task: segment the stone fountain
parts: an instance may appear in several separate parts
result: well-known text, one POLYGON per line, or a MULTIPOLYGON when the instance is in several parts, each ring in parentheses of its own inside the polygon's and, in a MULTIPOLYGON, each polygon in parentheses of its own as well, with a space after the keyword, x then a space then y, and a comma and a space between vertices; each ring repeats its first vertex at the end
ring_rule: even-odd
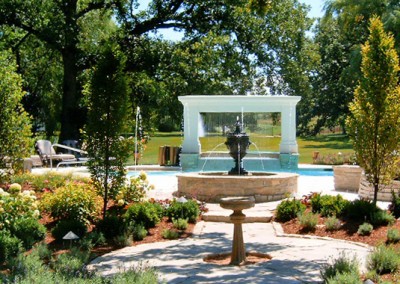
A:
POLYGON ((243 158, 247 155, 247 150, 251 143, 248 135, 244 132, 242 132, 242 122, 241 124, 238 117, 235 126, 235 131, 227 134, 227 140, 224 144, 228 147, 230 156, 234 159, 235 165, 228 173, 230 175, 247 175, 248 173, 243 167, 243 158))
POLYGON ((178 187, 177 196, 184 196, 187 198, 194 198, 200 201, 212 203, 220 203, 221 198, 241 196, 254 198, 256 203, 274 201, 283 199, 292 194, 297 193, 297 184, 298 174, 285 172, 274 173, 262 172, 249 172, 244 169, 243 164, 243 159, 246 155, 248 147, 251 143, 248 135, 242 131, 242 124, 237 120, 234 132, 228 133, 225 145, 228 147, 230 156, 233 158, 234 166, 230 171, 224 172, 196 172, 184 173, 177 175, 178 183, 178 187))

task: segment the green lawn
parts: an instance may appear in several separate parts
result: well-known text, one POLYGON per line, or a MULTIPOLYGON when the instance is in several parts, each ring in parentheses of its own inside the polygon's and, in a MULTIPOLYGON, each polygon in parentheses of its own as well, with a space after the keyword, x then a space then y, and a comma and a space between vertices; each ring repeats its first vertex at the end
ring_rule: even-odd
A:
MULTIPOLYGON (((353 152, 352 145, 347 136, 335 134, 328 135, 321 135, 310 138, 297 138, 299 149, 299 163, 312 163, 313 152, 318 151, 320 156, 335 155, 339 153, 346 154, 353 152)), ((179 146, 183 143, 183 138, 182 134, 178 132, 168 133, 162 133, 158 132, 153 135, 147 145, 142 158, 138 163, 143 165, 158 164, 158 152, 160 146, 179 146)), ((249 133, 251 141, 257 145, 257 148, 251 144, 249 151, 265 151, 278 152, 279 150, 280 137, 253 135, 249 133)), ((203 152, 210 151, 227 151, 226 147, 224 144, 226 137, 219 135, 200 138, 203 152)), ((133 158, 129 158, 128 164, 133 164, 133 158)))

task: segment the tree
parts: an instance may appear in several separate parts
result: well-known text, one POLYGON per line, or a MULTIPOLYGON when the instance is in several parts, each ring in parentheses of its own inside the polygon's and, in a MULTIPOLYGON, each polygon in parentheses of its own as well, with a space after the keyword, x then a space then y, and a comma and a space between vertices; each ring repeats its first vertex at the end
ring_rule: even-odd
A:
MULTIPOLYGON (((31 125, 29 117, 21 105, 21 100, 24 94, 22 90, 22 79, 16 72, 16 66, 9 52, 0 51, 0 104, 1 108, 0 123, 0 169, 7 169, 17 170, 21 168, 23 158, 28 156, 33 145, 31 138, 31 125)), ((0 180, 3 178, 2 171, 0 171, 0 180)))
POLYGON ((124 24, 121 39, 121 44, 128 55, 128 69, 132 75, 132 91, 133 99, 141 108, 145 117, 152 117, 152 121, 160 121, 165 117, 179 125, 181 112, 175 109, 181 106, 177 99, 178 96, 194 94, 215 95, 245 94, 249 93, 262 94, 302 94, 308 84, 304 64, 310 61, 303 58, 303 50, 307 45, 304 32, 311 26, 311 20, 306 17, 307 11, 306 7, 293 0, 267 1, 266 9, 261 13, 254 12, 247 1, 162 1, 153 1, 140 17, 130 14, 123 10, 120 11, 121 20, 124 24), (182 41, 173 43, 147 36, 152 31, 172 27, 185 33, 182 41), (171 7, 179 3, 180 7, 174 14, 167 12, 171 7), (163 20, 167 15, 170 19, 163 20), (153 20, 155 15, 158 20, 153 20), (146 34, 141 33, 145 30, 146 34))
MULTIPOLYGON (((49 50, 57 52, 61 59, 62 65, 62 86, 61 111, 60 118, 61 126, 60 141, 79 138, 79 130, 83 125, 85 121, 85 111, 81 103, 81 89, 78 76, 82 70, 86 67, 90 59, 82 45, 82 41, 89 41, 91 34, 98 34, 93 30, 89 34, 83 26, 87 17, 91 16, 95 11, 107 11, 113 5, 112 1, 88 1, 68 0, 64 1, 50 0, 39 1, 37 0, 30 1, 20 0, 5 0, 0 2, 0 25, 16 28, 22 35, 22 39, 27 40, 32 36, 44 43, 49 50)), ((102 14, 110 18, 110 14, 102 14)), ((97 28, 103 27, 100 24, 97 28)))
POLYGON ((86 87, 85 92, 87 97, 88 107, 88 120, 85 131, 88 155, 90 158, 88 165, 94 183, 101 193, 104 201, 103 212, 103 218, 105 217, 108 200, 115 195, 123 184, 125 177, 124 165, 129 155, 129 150, 133 151, 134 147, 130 144, 128 139, 122 139, 120 136, 124 129, 125 123, 128 118, 128 87, 124 69, 125 59, 122 53, 117 48, 106 45, 91 76, 90 82, 86 87))
POLYGON ((362 77, 359 84, 354 93, 354 99, 350 106, 351 115, 347 120, 348 131, 354 142, 353 145, 358 162, 365 172, 366 178, 374 188, 374 203, 376 203, 379 186, 388 184, 392 180, 397 170, 400 159, 399 153, 400 147, 400 86, 398 85, 399 59, 395 49, 393 36, 384 33, 383 25, 379 18, 372 18, 370 22, 370 34, 366 43, 362 47, 362 77))
POLYGON ((353 98, 353 93, 361 76, 361 44, 367 40, 369 20, 374 15, 380 16, 384 24, 385 30, 391 31, 398 40, 396 46, 398 53, 400 49, 400 26, 400 6, 398 0, 383 0, 379 1, 365 0, 330 0, 325 2, 325 15, 316 23, 314 42, 317 49, 316 53, 320 58, 320 62, 315 64, 310 75, 313 90, 311 96, 303 96, 300 104, 300 131, 305 134, 317 135, 324 127, 330 129, 338 125, 342 126, 343 132, 346 132, 344 121, 349 113, 348 104, 353 98))

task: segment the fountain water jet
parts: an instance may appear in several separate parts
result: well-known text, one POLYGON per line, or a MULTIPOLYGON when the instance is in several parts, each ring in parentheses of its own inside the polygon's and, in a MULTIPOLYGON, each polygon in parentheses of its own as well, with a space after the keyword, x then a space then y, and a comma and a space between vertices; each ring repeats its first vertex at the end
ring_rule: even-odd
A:
POLYGON ((228 172, 206 172, 184 173, 177 175, 178 183, 178 190, 176 195, 192 198, 202 201, 212 203, 219 203, 221 198, 238 196, 253 197, 256 203, 280 200, 297 192, 297 181, 298 175, 293 173, 282 173, 248 172, 243 168, 242 161, 250 144, 249 136, 241 130, 241 124, 238 119, 236 123, 236 129, 233 133, 228 133, 226 144, 230 151, 230 155, 233 159, 236 165, 228 172))

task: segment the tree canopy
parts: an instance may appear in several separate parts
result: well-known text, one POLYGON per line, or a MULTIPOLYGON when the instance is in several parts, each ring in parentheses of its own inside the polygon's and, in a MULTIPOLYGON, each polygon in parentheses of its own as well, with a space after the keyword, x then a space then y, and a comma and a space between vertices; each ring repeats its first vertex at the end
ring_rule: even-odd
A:
POLYGON ((0 3, 1 47, 11 47, 19 62, 19 71, 26 80, 24 88, 28 91, 25 100, 38 125, 45 124, 48 136, 60 130, 59 140, 76 138, 86 121, 86 107, 83 103, 82 87, 86 80, 83 71, 94 66, 99 46, 110 40, 118 42, 127 57, 126 71, 131 78, 131 95, 133 107, 139 103, 145 114, 154 122, 164 115, 179 121, 175 108, 165 106, 179 105, 176 99, 177 95, 200 94, 244 94, 250 91, 265 93, 267 89, 274 93, 297 93, 304 85, 304 63, 302 59, 303 50, 306 45, 305 32, 311 26, 311 20, 307 18, 307 8, 296 0, 272 1, 251 1, 247 0, 223 1, 187 1, 181 0, 151 1, 148 7, 140 9, 138 1, 112 0, 75 0, 61 1, 53 0, 37 1, 7 0, 0 3), (159 31, 166 28, 177 29, 184 34, 183 39, 177 42, 165 41, 159 31), (161 106, 166 108, 160 114, 155 110, 161 106))

